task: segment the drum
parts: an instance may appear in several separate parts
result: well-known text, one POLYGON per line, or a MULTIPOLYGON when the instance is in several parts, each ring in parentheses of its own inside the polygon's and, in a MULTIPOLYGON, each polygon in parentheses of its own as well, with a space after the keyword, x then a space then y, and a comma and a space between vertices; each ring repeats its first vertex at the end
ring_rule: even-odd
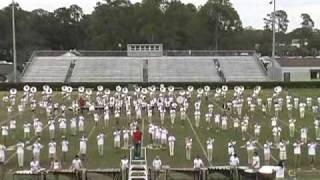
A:
POLYGON ((264 166, 260 168, 258 172, 258 175, 259 179, 264 180, 272 180, 276 178, 274 168, 276 167, 272 166, 264 166))
POLYGON ((246 169, 244 170, 242 176, 243 174, 244 179, 249 180, 256 180, 257 178, 257 171, 253 169, 247 168, 249 169, 246 169))

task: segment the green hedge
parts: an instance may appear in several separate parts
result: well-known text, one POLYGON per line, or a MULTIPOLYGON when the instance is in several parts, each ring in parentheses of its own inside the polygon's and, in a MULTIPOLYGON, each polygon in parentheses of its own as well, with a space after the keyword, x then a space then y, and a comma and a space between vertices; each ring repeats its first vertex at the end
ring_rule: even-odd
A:
POLYGON ((153 85, 160 86, 158 85, 163 84, 166 86, 172 85, 178 88, 185 88, 189 85, 193 85, 195 88, 202 87, 208 85, 212 88, 220 87, 223 85, 228 85, 228 87, 233 89, 233 87, 239 85, 243 85, 247 89, 253 88, 258 85, 264 88, 272 88, 279 85, 285 88, 320 88, 320 82, 229 82, 225 83, 219 82, 209 82, 211 83, 203 82, 186 82, 164 83, 146 83, 136 82, 138 83, 130 82, 121 82, 117 83, 109 82, 104 82, 100 83, 0 83, 0 91, 6 91, 12 88, 17 88, 18 90, 22 90, 24 85, 28 84, 30 86, 34 86, 41 90, 43 85, 49 85, 52 89, 56 91, 60 91, 62 85, 67 85, 76 88, 80 86, 84 86, 90 88, 95 88, 99 85, 103 85, 105 88, 114 89, 117 85, 129 87, 130 90, 135 85, 145 87, 153 85))

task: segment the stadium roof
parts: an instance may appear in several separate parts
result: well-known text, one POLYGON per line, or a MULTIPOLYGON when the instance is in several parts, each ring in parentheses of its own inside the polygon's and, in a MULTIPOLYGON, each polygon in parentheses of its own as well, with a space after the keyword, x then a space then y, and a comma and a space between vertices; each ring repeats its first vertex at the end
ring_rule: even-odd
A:
POLYGON ((278 58, 276 60, 281 67, 320 67, 320 58, 288 58, 278 58))

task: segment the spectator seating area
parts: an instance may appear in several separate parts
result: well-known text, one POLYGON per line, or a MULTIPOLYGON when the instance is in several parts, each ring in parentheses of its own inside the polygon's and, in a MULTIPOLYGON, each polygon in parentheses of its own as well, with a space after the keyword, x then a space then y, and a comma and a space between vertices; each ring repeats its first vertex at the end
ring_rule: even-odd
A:
POLYGON ((231 82, 236 81, 242 82, 246 81, 248 82, 252 81, 257 82, 267 81, 268 79, 267 75, 266 74, 258 62, 258 61, 255 57, 251 56, 225 56, 223 57, 217 57, 221 66, 221 68, 224 73, 227 82, 231 82))
POLYGON ((72 82, 143 82, 143 62, 139 59, 130 58, 124 57, 126 58, 108 57, 81 57, 75 62, 75 66, 70 80, 72 82))
POLYGON ((148 77, 149 82, 219 82, 220 78, 217 73, 215 65, 213 59, 209 57, 170 57, 166 56, 166 57, 155 58, 149 59, 148 66, 148 77))
POLYGON ((123 57, 95 56, 78 56, 71 53, 67 53, 61 56, 34 56, 22 77, 22 82, 218 82, 225 81, 229 82, 258 81, 269 81, 268 77, 266 73, 259 63, 256 57, 252 56, 173 56, 151 57, 123 57))
POLYGON ((34 57, 31 63, 26 70, 21 80, 23 82, 64 82, 66 77, 72 61, 75 58, 73 57, 60 56, 54 57, 48 57, 43 56, 39 57, 34 57))

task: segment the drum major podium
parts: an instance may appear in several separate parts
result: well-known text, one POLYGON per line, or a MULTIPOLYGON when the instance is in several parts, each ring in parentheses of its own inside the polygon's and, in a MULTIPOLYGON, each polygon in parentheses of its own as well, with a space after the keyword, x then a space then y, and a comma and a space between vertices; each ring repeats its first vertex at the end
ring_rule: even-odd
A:
POLYGON ((130 156, 129 169, 128 180, 138 180, 136 179, 142 180, 140 179, 148 180, 148 171, 147 160, 146 147, 142 147, 141 150, 140 158, 138 158, 134 157, 134 148, 131 148, 130 151, 130 156))

